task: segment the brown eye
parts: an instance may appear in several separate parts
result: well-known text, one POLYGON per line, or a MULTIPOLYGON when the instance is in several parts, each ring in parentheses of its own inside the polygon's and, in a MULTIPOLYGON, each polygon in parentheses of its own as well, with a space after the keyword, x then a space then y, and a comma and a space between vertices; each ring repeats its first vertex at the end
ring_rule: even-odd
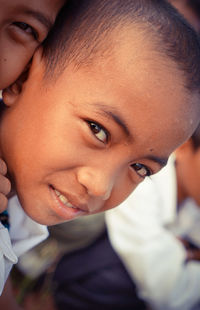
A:
POLYGON ((38 40, 38 34, 36 30, 28 24, 23 22, 14 22, 13 25, 14 25, 22 30, 28 34, 32 35, 35 40, 38 40))
POLYGON ((89 121, 87 121, 88 124, 92 132, 98 140, 104 143, 107 143, 108 141, 108 132, 100 125, 95 122, 89 121))
POLYGON ((138 163, 133 164, 131 165, 132 167, 140 177, 145 178, 146 176, 150 176, 152 174, 149 168, 148 169, 145 165, 138 163))

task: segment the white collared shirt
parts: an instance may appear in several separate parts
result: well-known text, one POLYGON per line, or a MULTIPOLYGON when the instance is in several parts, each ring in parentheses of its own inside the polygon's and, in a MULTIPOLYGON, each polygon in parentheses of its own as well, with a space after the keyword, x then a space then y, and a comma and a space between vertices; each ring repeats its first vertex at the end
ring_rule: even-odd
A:
POLYGON ((0 295, 1 295, 4 285, 10 272, 13 265, 17 263, 18 257, 42 241, 47 238, 48 232, 46 226, 39 224, 35 222, 25 214, 16 196, 9 199, 8 208, 10 227, 9 232, 0 222, 0 295))
MULTIPOLYGON (((185 310, 196 309, 200 309, 200 263, 193 261, 185 263, 186 255, 186 250, 170 230, 170 226, 175 227, 177 216, 176 178, 174 164, 171 160, 166 167, 152 178, 148 178, 143 182, 139 186, 127 200, 117 208, 106 212, 106 221, 111 242, 115 250, 119 255, 137 286, 139 295, 150 303, 154 309, 165 310, 185 310)), ((187 201, 199 217, 195 216, 196 221, 191 221, 193 236, 198 236, 195 232, 199 231, 200 237, 200 211, 193 201, 187 201)), ((189 233, 189 227, 184 230, 182 226, 181 234, 189 233)))

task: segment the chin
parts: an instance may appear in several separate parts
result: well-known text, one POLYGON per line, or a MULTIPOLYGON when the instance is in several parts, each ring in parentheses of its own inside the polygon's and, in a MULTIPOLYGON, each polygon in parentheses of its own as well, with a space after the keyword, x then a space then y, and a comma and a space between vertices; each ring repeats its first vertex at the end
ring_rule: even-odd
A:
POLYGON ((25 197, 20 193, 18 196, 19 201, 26 215, 28 216, 34 221, 40 224, 47 225, 48 225, 48 217, 45 213, 44 215, 44 206, 42 207, 41 201, 40 203, 34 199, 30 197, 29 199, 26 199, 26 195, 25 197))

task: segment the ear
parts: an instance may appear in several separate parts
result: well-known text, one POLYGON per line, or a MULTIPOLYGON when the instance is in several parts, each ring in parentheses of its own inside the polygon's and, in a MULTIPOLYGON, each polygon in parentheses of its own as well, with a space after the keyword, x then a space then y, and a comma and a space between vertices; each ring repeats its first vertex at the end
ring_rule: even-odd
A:
POLYGON ((178 160, 193 155, 194 151, 192 141, 191 139, 190 139, 185 142, 185 143, 178 147, 175 151, 175 155, 178 160))
POLYGON ((32 67, 38 68, 36 67, 41 63, 42 55, 42 48, 39 48, 35 53, 32 60, 31 60, 25 68, 24 70, 17 80, 11 85, 2 91, 2 96, 4 104, 9 107, 13 105, 21 93, 23 89, 23 86, 26 81, 28 78, 30 71, 32 71, 32 67))
POLYGON ((6 106, 11 106, 13 105, 20 94, 22 90, 23 83, 27 80, 29 67, 28 65, 25 70, 17 80, 11 85, 2 91, 2 95, 3 101, 4 102, 6 106))

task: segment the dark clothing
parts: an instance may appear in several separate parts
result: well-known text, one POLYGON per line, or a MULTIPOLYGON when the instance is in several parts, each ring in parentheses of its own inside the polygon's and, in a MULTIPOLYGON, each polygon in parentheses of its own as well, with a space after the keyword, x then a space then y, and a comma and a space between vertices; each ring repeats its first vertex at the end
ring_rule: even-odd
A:
POLYGON ((56 304, 59 310, 131 310, 135 309, 140 310, 146 309, 145 304, 137 297, 135 285, 133 283, 120 260, 112 248, 106 232, 91 245, 70 254, 65 255, 58 264, 53 278, 54 288, 54 295, 56 304))

